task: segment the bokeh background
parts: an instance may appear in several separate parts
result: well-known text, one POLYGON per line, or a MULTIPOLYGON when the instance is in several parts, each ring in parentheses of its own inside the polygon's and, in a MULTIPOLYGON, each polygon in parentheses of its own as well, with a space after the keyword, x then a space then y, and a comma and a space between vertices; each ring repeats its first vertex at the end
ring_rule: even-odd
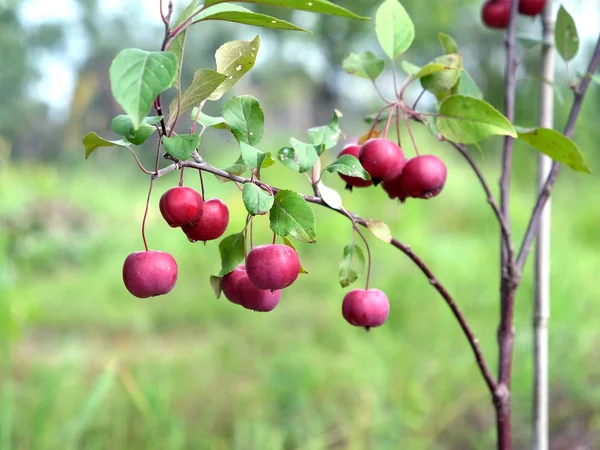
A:
MULTIPOLYGON (((340 315, 343 292, 337 281, 338 262, 352 230, 343 218, 317 208, 318 243, 297 246, 308 273, 287 290, 280 306, 270 314, 251 313, 213 296, 207 279, 219 270, 218 242, 191 245, 180 231, 170 229, 158 214, 159 194, 177 183, 176 173, 157 181, 147 228, 150 247, 173 253, 181 270, 176 288, 167 297, 139 300, 125 292, 120 271, 126 254, 141 249, 140 227, 148 181, 125 151, 105 148, 85 162, 81 139, 90 129, 110 138, 110 121, 121 111, 111 98, 107 73, 112 58, 124 47, 159 48, 162 32, 157 1, 2 0, 0 10, 0 449, 242 449, 492 449, 495 434, 490 400, 468 345, 444 303, 406 256, 371 238, 374 255, 372 285, 388 293, 393 307, 387 325, 368 333, 349 326, 340 315)), ((589 177, 563 170, 555 192, 553 213, 552 302, 550 337, 552 449, 600 449, 600 286, 600 210, 598 203, 600 88, 591 86, 575 136, 595 174, 589 177)), ((216 22, 207 23, 188 34, 185 82, 198 67, 214 68, 214 51, 226 40, 263 38, 257 65, 230 94, 253 94, 263 103, 267 131, 260 149, 276 152, 292 137, 305 138, 306 128, 327 123, 335 107, 343 111, 342 128, 349 139, 367 131, 362 116, 376 111, 380 105, 367 80, 354 79, 341 70, 341 61, 351 51, 378 50, 373 24, 269 8, 255 7, 313 30, 313 34, 272 31, 216 22)), ((346 206, 366 217, 384 220, 399 239, 408 244, 429 264, 466 313, 495 369, 498 310, 498 228, 474 176, 449 146, 438 143, 425 129, 414 126, 419 149, 443 157, 450 169, 444 194, 430 201, 391 202, 380 188, 343 193, 346 206)), ((403 0, 418 29, 415 42, 405 59, 420 65, 439 55, 438 31, 454 35, 464 55, 465 65, 494 105, 502 107, 503 33, 484 29, 479 20, 480 1, 454 0, 435 1, 403 0)), ((516 448, 528 448, 532 383, 532 285, 530 263, 517 299, 513 403, 516 448)), ((556 126, 562 129, 572 98, 566 82, 583 71, 599 28, 600 6, 595 0, 563 1, 576 18, 582 35, 582 51, 568 69, 557 63, 556 126)), ((513 222, 515 236, 521 236, 534 199, 535 151, 517 144, 515 155, 513 222)), ((519 48, 523 63, 519 72, 517 125, 532 126, 536 123, 538 49, 519 48)), ((237 159, 235 141, 225 132, 210 129, 204 136, 200 153, 215 166, 224 167, 237 159)), ((231 208, 230 232, 241 230, 245 216, 238 189, 205 176, 208 195, 221 197, 231 208)), ((472 153, 496 188, 501 139, 493 137, 472 153)), ((309 192, 306 180, 282 166, 264 172, 266 182, 309 192)), ((346 0, 339 3, 361 14, 372 15, 379 1, 346 0)), ((541 34, 538 21, 520 18, 519 32, 530 37, 541 34)), ((268 240, 268 221, 257 219, 255 242, 268 240)), ((138 149, 141 159, 150 166, 154 151, 151 145, 138 149)), ((385 93, 392 90, 389 72, 380 83, 385 93)), ((342 182, 331 174, 325 182, 341 190, 342 182)), ((185 184, 198 187, 198 176, 189 172, 185 184)), ((208 104, 205 112, 218 115, 220 104, 208 104)), ((405 138, 405 153, 414 154, 405 138)), ((338 148, 324 158, 332 161, 338 148)), ((433 106, 426 96, 422 107, 433 106)))

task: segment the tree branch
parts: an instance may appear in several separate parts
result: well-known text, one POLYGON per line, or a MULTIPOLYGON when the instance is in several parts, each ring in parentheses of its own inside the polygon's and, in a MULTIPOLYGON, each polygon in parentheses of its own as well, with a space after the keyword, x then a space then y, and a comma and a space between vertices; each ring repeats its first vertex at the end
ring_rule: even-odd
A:
MULTIPOLYGON (((537 235, 539 229, 540 219, 545 206, 549 198, 561 166, 558 162, 553 162, 552 168, 540 193, 530 219, 516 262, 518 270, 522 271, 531 250, 531 246, 537 235)), ((569 138, 573 136, 574 129, 579 116, 585 95, 591 82, 591 75, 595 73, 600 63, 600 35, 598 40, 587 70, 586 74, 581 80, 575 94, 575 98, 563 134, 569 138)))

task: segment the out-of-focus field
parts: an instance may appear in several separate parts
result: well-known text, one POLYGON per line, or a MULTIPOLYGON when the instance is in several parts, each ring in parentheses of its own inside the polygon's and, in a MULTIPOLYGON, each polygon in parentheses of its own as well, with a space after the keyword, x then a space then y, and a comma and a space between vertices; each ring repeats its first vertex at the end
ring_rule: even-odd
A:
MULTIPOLYGON (((176 174, 156 182, 147 228, 150 247, 171 252, 180 264, 179 280, 171 295, 141 301, 129 295, 121 283, 121 267, 126 254, 141 249, 139 230, 148 182, 127 160, 128 171, 116 165, 53 168, 37 165, 6 165, 0 169, 0 215, 7 225, 0 234, 0 298, 4 352, 0 409, 0 449, 54 449, 228 449, 245 450, 314 449, 485 449, 493 447, 493 419, 488 395, 464 336, 443 301, 408 258, 384 243, 370 239, 374 255, 372 285, 388 292, 392 305, 388 324, 369 333, 349 326, 341 317, 340 306, 344 293, 337 281, 337 264, 352 232, 347 219, 316 207, 318 243, 297 246, 308 273, 285 292, 280 306, 270 314, 252 313, 213 296, 207 278, 219 271, 218 242, 191 245, 180 231, 170 229, 158 214, 158 196, 176 182, 176 174)), ((594 412, 600 404, 599 326, 600 308, 598 278, 600 243, 597 191, 593 179, 568 175, 556 190, 552 266, 551 372, 554 448, 575 448, 576 444, 597 442, 600 423, 594 412)), ((498 229, 472 173, 443 149, 450 166, 448 186, 441 196, 429 201, 390 202, 379 188, 344 194, 346 206, 364 216, 384 220, 399 239, 408 244, 431 266, 468 316, 492 365, 496 356, 495 336, 498 311, 498 229)), ((517 301, 514 392, 513 397, 517 443, 528 440, 531 381, 531 263, 517 301)), ((222 185, 207 175, 207 194, 225 199, 233 214, 228 233, 240 231, 245 217, 239 193, 233 184, 222 185)), ((521 234, 532 200, 533 186, 514 183, 514 231, 521 234)), ((283 169, 276 173, 265 172, 263 179, 279 186, 294 186, 308 193, 304 179, 283 169)), ((255 243, 269 240, 267 218, 258 218, 255 243)), ((197 186, 197 174, 188 172, 185 184, 197 186)), ((333 175, 328 183, 342 187, 333 175)))

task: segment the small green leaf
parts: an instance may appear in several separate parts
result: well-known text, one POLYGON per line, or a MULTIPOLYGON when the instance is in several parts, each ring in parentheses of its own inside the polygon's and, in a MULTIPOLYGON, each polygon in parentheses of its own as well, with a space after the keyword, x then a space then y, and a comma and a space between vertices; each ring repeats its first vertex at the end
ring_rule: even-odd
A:
POLYGON ((367 228, 372 232, 375 237, 384 242, 389 243, 391 242, 392 238, 391 232, 388 226, 384 222, 375 220, 367 220, 367 228))
POLYGON ((84 147, 86 151, 86 160, 97 149, 103 147, 113 147, 118 146, 130 149, 130 143, 123 139, 114 141, 110 141, 103 138, 99 136, 94 132, 89 132, 84 136, 83 143, 84 147))
POLYGON ((216 298, 219 299, 221 295, 222 289, 222 277, 216 276, 211 276, 210 279, 210 284, 212 289, 215 294, 216 298))
POLYGON ((274 202, 274 197, 253 183, 246 183, 243 188, 242 199, 248 213, 254 216, 266 214, 271 208, 274 202))
POLYGON ((575 57, 579 49, 579 37, 576 25, 571 15, 567 12, 565 8, 561 5, 558 12, 555 29, 555 42, 557 50, 563 59, 568 62, 575 57))
MULTIPOLYGON (((286 237, 284 235, 283 240, 285 245, 291 248, 297 252, 295 253, 298 253, 295 247, 291 241, 286 237)), ((303 264, 301 264, 299 272, 301 274, 308 274, 308 273, 302 265, 303 264)))
POLYGON ((505 135, 517 138, 516 132, 508 119, 487 102, 471 97, 460 95, 454 95, 447 98, 440 106, 440 116, 437 121, 438 129, 446 139, 458 143, 473 144, 493 135, 505 135))
POLYGON ((219 250, 221 258, 221 263, 222 269, 217 276, 222 277, 233 271, 236 267, 244 261, 245 242, 243 233, 236 233, 238 234, 233 234, 223 239, 219 245, 219 250))
MULTIPOLYGON (((266 161, 269 156, 270 158, 270 153, 266 153, 259 150, 249 145, 244 142, 240 142, 240 147, 242 159, 246 167, 251 170, 255 169, 259 169, 263 168, 266 161)), ((274 162, 272 163, 268 162, 272 165, 274 162)))
MULTIPOLYGON (((378 114, 374 113, 363 117, 363 121, 367 124, 373 124, 378 115, 378 114)), ((388 122, 387 121, 389 114, 383 114, 377 119, 377 124, 388 122)))
POLYGON ((464 68, 461 72, 460 78, 458 84, 457 93, 461 95, 473 97, 479 99, 483 99, 483 94, 481 90, 475 81, 467 71, 464 68))
POLYGON ((197 16, 193 23, 210 20, 219 20, 267 28, 286 30, 310 32, 307 30, 299 27, 289 22, 263 14, 256 13, 248 9, 238 5, 226 4, 221 4, 205 10, 197 16))
POLYGON ((223 117, 215 117, 204 114, 201 110, 198 114, 198 107, 193 107, 191 115, 191 120, 193 121, 197 120, 197 123, 206 128, 211 127, 218 129, 230 129, 223 117))
POLYGON ((142 145, 156 130, 155 124, 161 120, 161 116, 145 117, 137 130, 134 129, 133 124, 129 116, 125 115, 119 115, 114 118, 111 125, 112 131, 116 134, 123 136, 130 142, 135 145, 142 145))
POLYGON ((326 168, 327 171, 331 173, 337 172, 348 176, 360 178, 364 180, 370 180, 371 178, 367 171, 363 168, 359 160, 355 156, 346 154, 337 159, 337 160, 326 168))
POLYGON ((421 67, 404 60, 400 63, 402 68, 407 74, 412 75, 418 73, 421 69, 421 67))
POLYGON ((206 69, 198 69, 195 73, 191 84, 183 93, 181 97, 181 104, 179 104, 179 100, 176 96, 169 105, 169 118, 167 124, 167 128, 171 128, 174 122, 176 117, 186 113, 195 106, 207 99, 225 80, 225 76, 217 72, 206 69))
POLYGON ((365 257, 363 251, 359 246, 353 244, 345 247, 343 251, 343 257, 339 265, 339 281, 342 288, 348 287, 358 279, 364 271, 365 263, 365 257))
POLYGON ((543 40, 538 38, 524 35, 517 35, 517 40, 524 48, 528 49, 532 49, 543 44, 543 40))
POLYGON ((555 130, 544 128, 538 128, 527 132, 519 133, 518 137, 540 152, 548 156, 558 162, 566 165, 576 171, 581 172, 592 173, 577 145, 567 137, 555 130))
POLYGON ((273 232, 280 236, 291 236, 302 242, 311 243, 316 242, 315 226, 316 226, 314 213, 305 199, 295 192, 290 190, 280 190, 275 197, 275 201, 270 213, 270 227, 273 232))
POLYGON ((385 60, 380 58, 370 51, 366 51, 359 55, 359 54, 352 53, 343 61, 342 66, 347 73, 363 78, 370 79, 374 81, 383 73, 385 66, 385 60))
POLYGON ((318 160, 320 155, 323 151, 324 145, 317 146, 305 143, 291 137, 290 141, 291 147, 282 148, 278 153, 279 160, 286 166, 301 173, 311 170, 318 160))
POLYGON ((420 72, 412 76, 417 77, 420 73, 425 71, 431 65, 432 72, 421 77, 421 84, 423 88, 437 96, 438 100, 446 98, 452 89, 458 83, 462 69, 462 57, 457 54, 449 54, 437 58, 431 63, 422 68, 420 72), (437 70, 440 64, 443 69, 437 70))
MULTIPOLYGON (((183 31, 172 41, 169 47, 169 51, 175 55, 177 59, 177 74, 173 86, 178 87, 180 78, 183 60, 185 41, 187 31, 183 31)), ((176 27, 185 21, 193 14, 196 9, 198 4, 198 0, 192 0, 177 19, 174 25, 176 27)))
POLYGON ((341 134, 341 130, 339 126, 339 118, 343 115, 337 110, 335 110, 331 121, 328 125, 312 128, 308 130, 308 133, 311 143, 316 146, 325 145, 325 149, 329 149, 335 147, 339 140, 341 134))
POLYGON ((380 44, 387 56, 393 61, 396 59, 410 47, 414 39, 415 35, 414 25, 408 14, 402 5, 396 0, 385 0, 377 10, 375 24, 376 34, 380 44))
POLYGON ((255 145, 259 143, 263 136, 264 132, 264 113, 257 99, 248 95, 232 98, 223 105, 221 112, 223 117, 230 128, 234 136, 239 143, 244 142, 251 145, 255 145))
POLYGON ((267 151, 266 156, 262 164, 262 168, 268 168, 272 166, 276 163, 276 161, 273 157, 269 151, 268 153, 267 151))
POLYGON ((187 160, 200 143, 200 137, 196 134, 183 134, 181 135, 175 135, 171 137, 164 136, 162 142, 167 153, 180 160, 187 160))
MULTIPOLYGON (((237 175, 237 176, 241 175, 248 170, 248 168, 245 164, 243 159, 241 155, 233 164, 224 169, 223 170, 228 173, 233 175, 237 175)), ((231 180, 226 180, 229 181, 231 180)))
POLYGON ((320 180, 317 184, 318 191, 323 201, 330 207, 335 210, 341 211, 343 207, 343 200, 340 194, 334 189, 327 186, 320 180))
POLYGON ((455 40, 450 36, 446 34, 439 32, 438 37, 444 51, 448 54, 458 54, 459 50, 458 46, 455 40))
MULTIPOLYGON (((309 1, 303 0, 237 0, 240 2, 244 2, 283 7, 316 13, 325 14, 329 14, 354 19, 368 20, 368 17, 359 16, 344 8, 326 0, 313 0, 309 1)), ((231 0, 206 0, 204 3, 204 8, 217 4, 226 2, 231 0)))
POLYGON ((138 49, 125 49, 116 56, 111 65, 109 75, 112 93, 117 102, 131 119, 135 130, 139 127, 144 117, 148 114, 156 96, 173 84, 177 71, 177 58, 172 52, 148 52, 138 49))
POLYGON ((254 40, 250 41, 236 40, 228 42, 221 46, 217 51, 215 56, 216 58, 217 72, 224 75, 225 79, 214 92, 210 95, 209 100, 214 101, 219 99, 230 89, 248 72, 254 67, 260 46, 260 37, 257 35, 254 40))

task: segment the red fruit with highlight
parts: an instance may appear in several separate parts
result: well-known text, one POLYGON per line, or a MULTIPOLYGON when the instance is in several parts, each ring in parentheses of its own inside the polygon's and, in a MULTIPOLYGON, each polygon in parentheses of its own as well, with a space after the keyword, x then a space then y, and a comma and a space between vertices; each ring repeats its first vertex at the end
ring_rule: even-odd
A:
POLYGON ((182 226, 197 221, 203 213, 203 200, 200 194, 196 191, 188 187, 175 187, 170 189, 162 195, 159 204, 160 211, 163 217, 169 225, 174 228, 182 226))
POLYGON ((500 29, 505 29, 508 27, 510 19, 510 0, 488 0, 483 6, 481 15, 483 23, 489 28, 500 29))
POLYGON ((223 277, 221 285, 222 286, 222 290, 226 298, 231 302, 235 304, 240 304, 241 300, 237 288, 238 281, 242 278, 247 276, 245 268, 245 265, 241 264, 232 271, 223 277))
POLYGON ((342 313, 347 322, 355 326, 369 328, 381 326, 388 318, 390 306, 387 296, 381 291, 377 289, 370 289, 366 290, 360 289, 354 289, 345 295, 342 305, 342 313))
POLYGON ((229 212, 227 206, 219 199, 213 198, 204 202, 203 213, 196 222, 182 226, 182 229, 191 242, 214 240, 222 236, 227 228, 229 220, 229 212))
POLYGON ((536 16, 540 14, 544 9, 546 5, 546 0, 519 0, 519 13, 525 15, 532 16, 536 16))
POLYGON ((447 169, 444 163, 438 157, 431 155, 424 155, 415 157, 408 161, 403 171, 401 178, 402 187, 407 196, 417 198, 428 199, 437 196, 442 190, 445 184, 447 176, 447 169))
POLYGON ((248 253, 246 260, 246 271, 249 278, 258 288, 268 290, 277 290, 286 288, 296 280, 300 271, 300 261, 297 252, 292 248, 288 246, 279 244, 257 246, 248 253))
POLYGON ((133 295, 139 298, 145 298, 167 294, 172 290, 176 282, 178 275, 178 267, 176 261, 170 254, 159 251, 143 251, 131 253, 126 259, 123 266, 122 273, 124 283, 128 291, 133 295))
MULTIPOLYGON (((342 179, 346 182, 346 189, 351 190, 355 187, 360 188, 368 187, 374 184, 372 180, 364 180, 360 178, 356 177, 352 177, 344 174, 339 174, 342 179)), ((361 146, 356 143, 346 145, 338 155, 338 158, 344 155, 352 155, 358 159, 359 157, 361 146)))
POLYGON ((263 290, 254 285, 247 276, 243 276, 238 282, 236 288, 240 301, 240 305, 247 309, 259 312, 268 312, 273 310, 279 303, 281 296, 281 290, 263 290))
POLYGON ((374 184, 377 185, 381 182, 392 180, 400 175, 405 164, 405 158, 401 148, 395 143, 389 140, 381 138, 375 138, 369 140, 363 144, 360 150, 359 159, 363 167, 370 175, 374 184))

